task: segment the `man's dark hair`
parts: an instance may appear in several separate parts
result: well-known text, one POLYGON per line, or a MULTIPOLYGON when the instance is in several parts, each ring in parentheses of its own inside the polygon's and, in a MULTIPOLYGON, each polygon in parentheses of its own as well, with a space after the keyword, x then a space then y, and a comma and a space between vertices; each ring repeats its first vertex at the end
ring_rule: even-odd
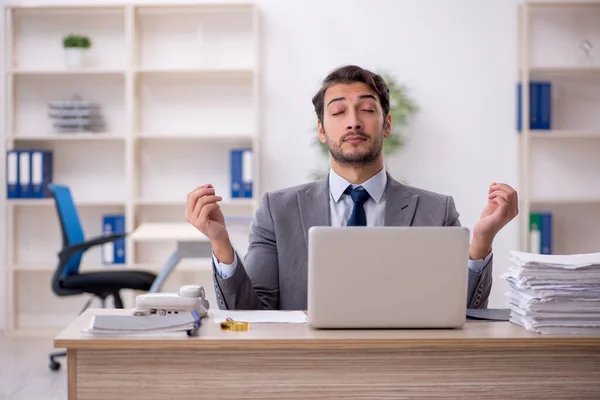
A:
POLYGON ((318 92, 314 95, 312 101, 319 121, 323 122, 324 108, 324 99, 326 90, 334 84, 345 84, 361 82, 366 84, 377 93, 381 104, 384 118, 386 118, 389 112, 389 89, 383 78, 379 75, 355 65, 347 65, 334 70, 323 80, 322 85, 318 92))

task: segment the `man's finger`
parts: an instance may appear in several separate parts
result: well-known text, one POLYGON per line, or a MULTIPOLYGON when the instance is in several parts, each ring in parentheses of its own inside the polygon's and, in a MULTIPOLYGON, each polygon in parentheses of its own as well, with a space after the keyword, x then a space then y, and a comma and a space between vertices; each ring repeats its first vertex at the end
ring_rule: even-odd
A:
POLYGON ((192 216, 194 207, 195 207, 196 201, 198 197, 198 194, 200 190, 208 188, 212 188, 212 184, 205 184, 199 186, 195 188, 187 194, 186 199, 186 218, 190 218, 192 216))
POLYGON ((498 205, 498 209, 495 211, 497 212, 503 216, 505 216, 507 213, 509 209, 509 203, 503 197, 499 196, 495 197, 492 201, 498 205))
POLYGON ((512 214, 517 216, 518 212, 518 196, 516 191, 515 191, 507 185, 498 185, 489 197, 491 199, 497 194, 501 193, 506 195, 504 197, 508 202, 510 206, 512 214))
POLYGON ((197 220, 202 214, 202 210, 207 206, 211 204, 215 204, 217 202, 222 200, 222 196, 210 195, 209 196, 205 196, 198 199, 192 215, 193 220, 197 220))
POLYGON ((501 184, 496 184, 492 185, 492 192, 498 190, 500 190, 508 193, 512 193, 516 194, 516 191, 510 186, 506 184, 500 183, 501 184))
POLYGON ((190 193, 185 206, 190 208, 190 216, 194 216, 194 211, 196 208, 198 199, 205 196, 212 195, 213 195, 215 190, 213 188, 206 187, 202 188, 201 188, 194 192, 190 193))
POLYGON ((509 202, 510 195, 508 193, 501 191, 495 191, 489 196, 487 197, 491 200, 495 199, 499 197, 503 198, 504 199, 508 202, 509 202))
POLYGON ((215 203, 217 202, 213 202, 202 206, 202 207, 199 214, 198 219, 202 221, 209 220, 209 216, 211 212, 215 211, 220 208, 219 204, 215 203))

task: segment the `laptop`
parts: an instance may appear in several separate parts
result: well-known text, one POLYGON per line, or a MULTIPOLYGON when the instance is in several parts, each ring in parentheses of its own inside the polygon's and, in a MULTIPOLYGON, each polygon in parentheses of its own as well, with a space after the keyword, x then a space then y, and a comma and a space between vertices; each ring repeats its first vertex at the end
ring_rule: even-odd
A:
POLYGON ((309 240, 307 322, 312 328, 349 328, 353 329, 394 328, 460 328, 466 322, 469 243, 470 237, 469 230, 464 227, 340 227, 321 226, 309 228, 309 240))

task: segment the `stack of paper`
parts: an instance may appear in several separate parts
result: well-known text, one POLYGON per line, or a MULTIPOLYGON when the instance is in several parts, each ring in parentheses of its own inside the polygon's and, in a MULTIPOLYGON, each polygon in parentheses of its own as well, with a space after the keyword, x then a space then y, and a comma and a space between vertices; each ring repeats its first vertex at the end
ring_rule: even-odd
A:
POLYGON ((545 334, 600 334, 600 253, 565 255, 544 255, 512 251, 511 260, 514 264, 509 268, 509 272, 500 276, 509 282, 508 303, 510 310, 510 321, 524 327, 529 330, 545 334))
POLYGON ((194 332, 200 327, 200 318, 196 318, 192 313, 182 313, 182 314, 159 316, 155 315, 151 316, 115 315, 96 315, 92 317, 90 324, 87 328, 82 331, 98 335, 119 335, 160 334, 179 332, 194 332))

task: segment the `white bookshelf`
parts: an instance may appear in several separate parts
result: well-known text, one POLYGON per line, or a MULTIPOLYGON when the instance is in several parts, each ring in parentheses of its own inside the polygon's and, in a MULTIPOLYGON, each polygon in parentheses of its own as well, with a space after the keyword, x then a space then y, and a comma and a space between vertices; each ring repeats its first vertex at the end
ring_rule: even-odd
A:
POLYGON ((522 129, 518 135, 519 155, 520 223, 520 249, 530 251, 529 224, 530 212, 551 211, 553 220, 552 238, 554 254, 562 254, 600 251, 600 111, 600 23, 600 1, 576 2, 556 2, 528 2, 520 6, 519 19, 519 53, 518 80, 522 82, 541 80, 552 82, 552 111, 551 130, 531 130, 529 126, 529 85, 523 85, 521 114, 523 118, 522 129), (582 40, 589 40, 592 45, 593 63, 586 62, 581 46, 582 40))
MULTIPOLYGON (((70 185, 87 238, 100 235, 103 214, 124 213, 128 232, 147 222, 184 222, 185 194, 202 183, 212 183, 224 199, 222 207, 227 216, 253 216, 260 195, 259 164, 261 126, 259 108, 259 17, 253 2, 163 2, 77 5, 55 2, 51 5, 22 5, 15 1, 5 7, 5 31, 6 119, 4 129, 7 149, 43 148, 53 151, 53 182, 70 185), (55 133, 48 115, 48 101, 68 100, 75 93, 100 105, 105 127, 99 132, 55 133), (230 195, 230 169, 229 150, 235 147, 253 147, 253 199, 232 199, 230 195), (70 33, 86 34, 93 41, 85 66, 72 69, 65 66, 61 38, 70 33)), ((5 324, 7 332, 60 329, 73 318, 87 300, 86 296, 56 297, 51 291, 51 281, 61 243, 60 228, 52 199, 5 199, 7 252, 5 260, 7 313, 5 324)), ((172 241, 145 243, 126 238, 126 265, 103 265, 99 248, 87 251, 83 257, 81 271, 138 268, 159 272, 176 246, 172 241)), ((183 261, 162 289, 174 290, 184 283, 203 283, 210 297, 213 288, 209 259, 183 261)), ((133 294, 124 292, 125 307, 132 306, 133 294)))

